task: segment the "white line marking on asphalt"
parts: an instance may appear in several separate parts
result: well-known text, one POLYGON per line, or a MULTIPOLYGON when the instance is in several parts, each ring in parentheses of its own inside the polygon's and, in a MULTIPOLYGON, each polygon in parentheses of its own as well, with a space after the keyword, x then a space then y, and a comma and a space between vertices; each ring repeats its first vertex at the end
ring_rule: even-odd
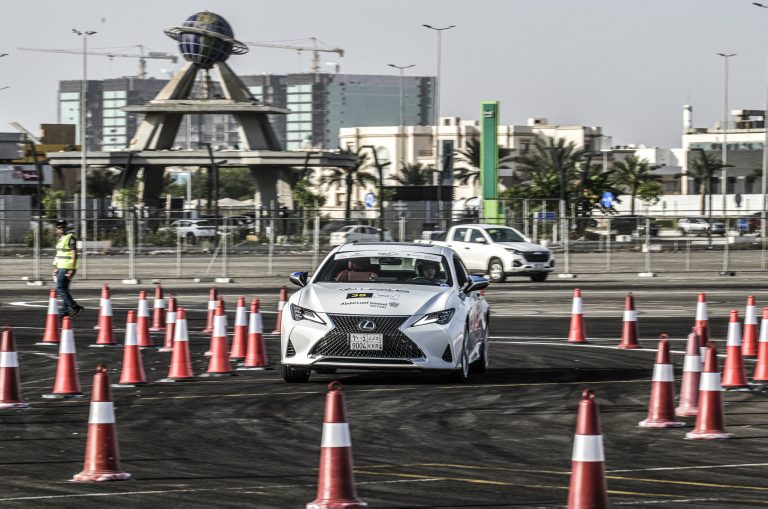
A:
POLYGON ((705 469, 735 468, 758 467, 764 467, 768 466, 768 463, 749 463, 745 464, 735 464, 713 465, 684 466, 678 467, 662 467, 638 469, 616 470, 606 470, 606 473, 628 473, 635 472, 658 471, 667 471, 705 469))
MULTIPOLYGON (((22 307, 43 308, 47 308, 50 302, 46 301, 17 301, 8 303, 9 305, 22 307)), ((186 311, 203 312, 207 312, 208 308, 190 308, 182 305, 186 311)), ((99 301, 101 298, 78 298, 77 301, 99 301)), ((132 297, 111 297, 111 301, 118 300, 129 300, 134 298, 132 297)), ((276 314, 277 311, 259 309, 261 314, 276 314)), ((117 307, 113 306, 113 309, 126 310, 135 309, 132 307, 117 307)), ((235 310, 227 310, 228 313, 234 314, 235 310)), ((98 309, 95 306, 94 309, 98 309)))

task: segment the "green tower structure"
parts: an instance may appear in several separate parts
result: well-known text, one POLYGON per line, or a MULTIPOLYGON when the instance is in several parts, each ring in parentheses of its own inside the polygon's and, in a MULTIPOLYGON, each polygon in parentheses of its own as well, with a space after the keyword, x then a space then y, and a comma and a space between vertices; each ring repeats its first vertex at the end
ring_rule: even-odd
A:
POLYGON ((481 105, 480 164, 480 174, 482 193, 483 215, 487 223, 504 223, 504 214, 498 199, 498 142, 497 138, 499 111, 499 101, 483 101, 481 105))

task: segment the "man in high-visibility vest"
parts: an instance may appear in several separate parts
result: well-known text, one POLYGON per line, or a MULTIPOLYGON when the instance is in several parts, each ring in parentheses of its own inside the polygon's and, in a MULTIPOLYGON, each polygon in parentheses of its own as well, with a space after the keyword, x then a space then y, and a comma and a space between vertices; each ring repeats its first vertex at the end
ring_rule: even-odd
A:
POLYGON ((54 268, 53 275, 55 282, 57 294, 62 301, 61 316, 68 316, 75 318, 83 311, 84 307, 76 303, 69 291, 69 286, 79 266, 79 261, 77 249, 77 240, 73 234, 67 232, 67 223, 63 219, 56 222, 56 232, 59 237, 56 246, 56 254, 53 262, 54 268))

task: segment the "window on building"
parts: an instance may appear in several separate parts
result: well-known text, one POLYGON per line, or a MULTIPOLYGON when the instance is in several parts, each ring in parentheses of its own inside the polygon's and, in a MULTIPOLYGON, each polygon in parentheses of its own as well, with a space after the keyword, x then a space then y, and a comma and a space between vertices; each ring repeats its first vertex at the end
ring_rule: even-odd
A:
POLYGON ((77 92, 64 92, 59 94, 59 97, 60 101, 79 101, 80 94, 77 92))

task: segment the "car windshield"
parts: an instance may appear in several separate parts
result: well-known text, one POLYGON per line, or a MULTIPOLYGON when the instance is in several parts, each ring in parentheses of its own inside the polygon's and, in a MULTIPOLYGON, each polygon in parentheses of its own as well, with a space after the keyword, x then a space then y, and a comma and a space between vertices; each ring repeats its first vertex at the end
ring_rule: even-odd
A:
POLYGON ((442 256, 427 253, 386 251, 376 252, 367 251, 363 252, 349 252, 337 253, 321 267, 313 282, 373 282, 393 284, 413 284, 437 286, 452 286, 452 280, 446 259, 442 256))
POLYGON ((526 241, 519 233, 514 230, 510 228, 486 228, 486 232, 494 242, 524 242, 526 241))

